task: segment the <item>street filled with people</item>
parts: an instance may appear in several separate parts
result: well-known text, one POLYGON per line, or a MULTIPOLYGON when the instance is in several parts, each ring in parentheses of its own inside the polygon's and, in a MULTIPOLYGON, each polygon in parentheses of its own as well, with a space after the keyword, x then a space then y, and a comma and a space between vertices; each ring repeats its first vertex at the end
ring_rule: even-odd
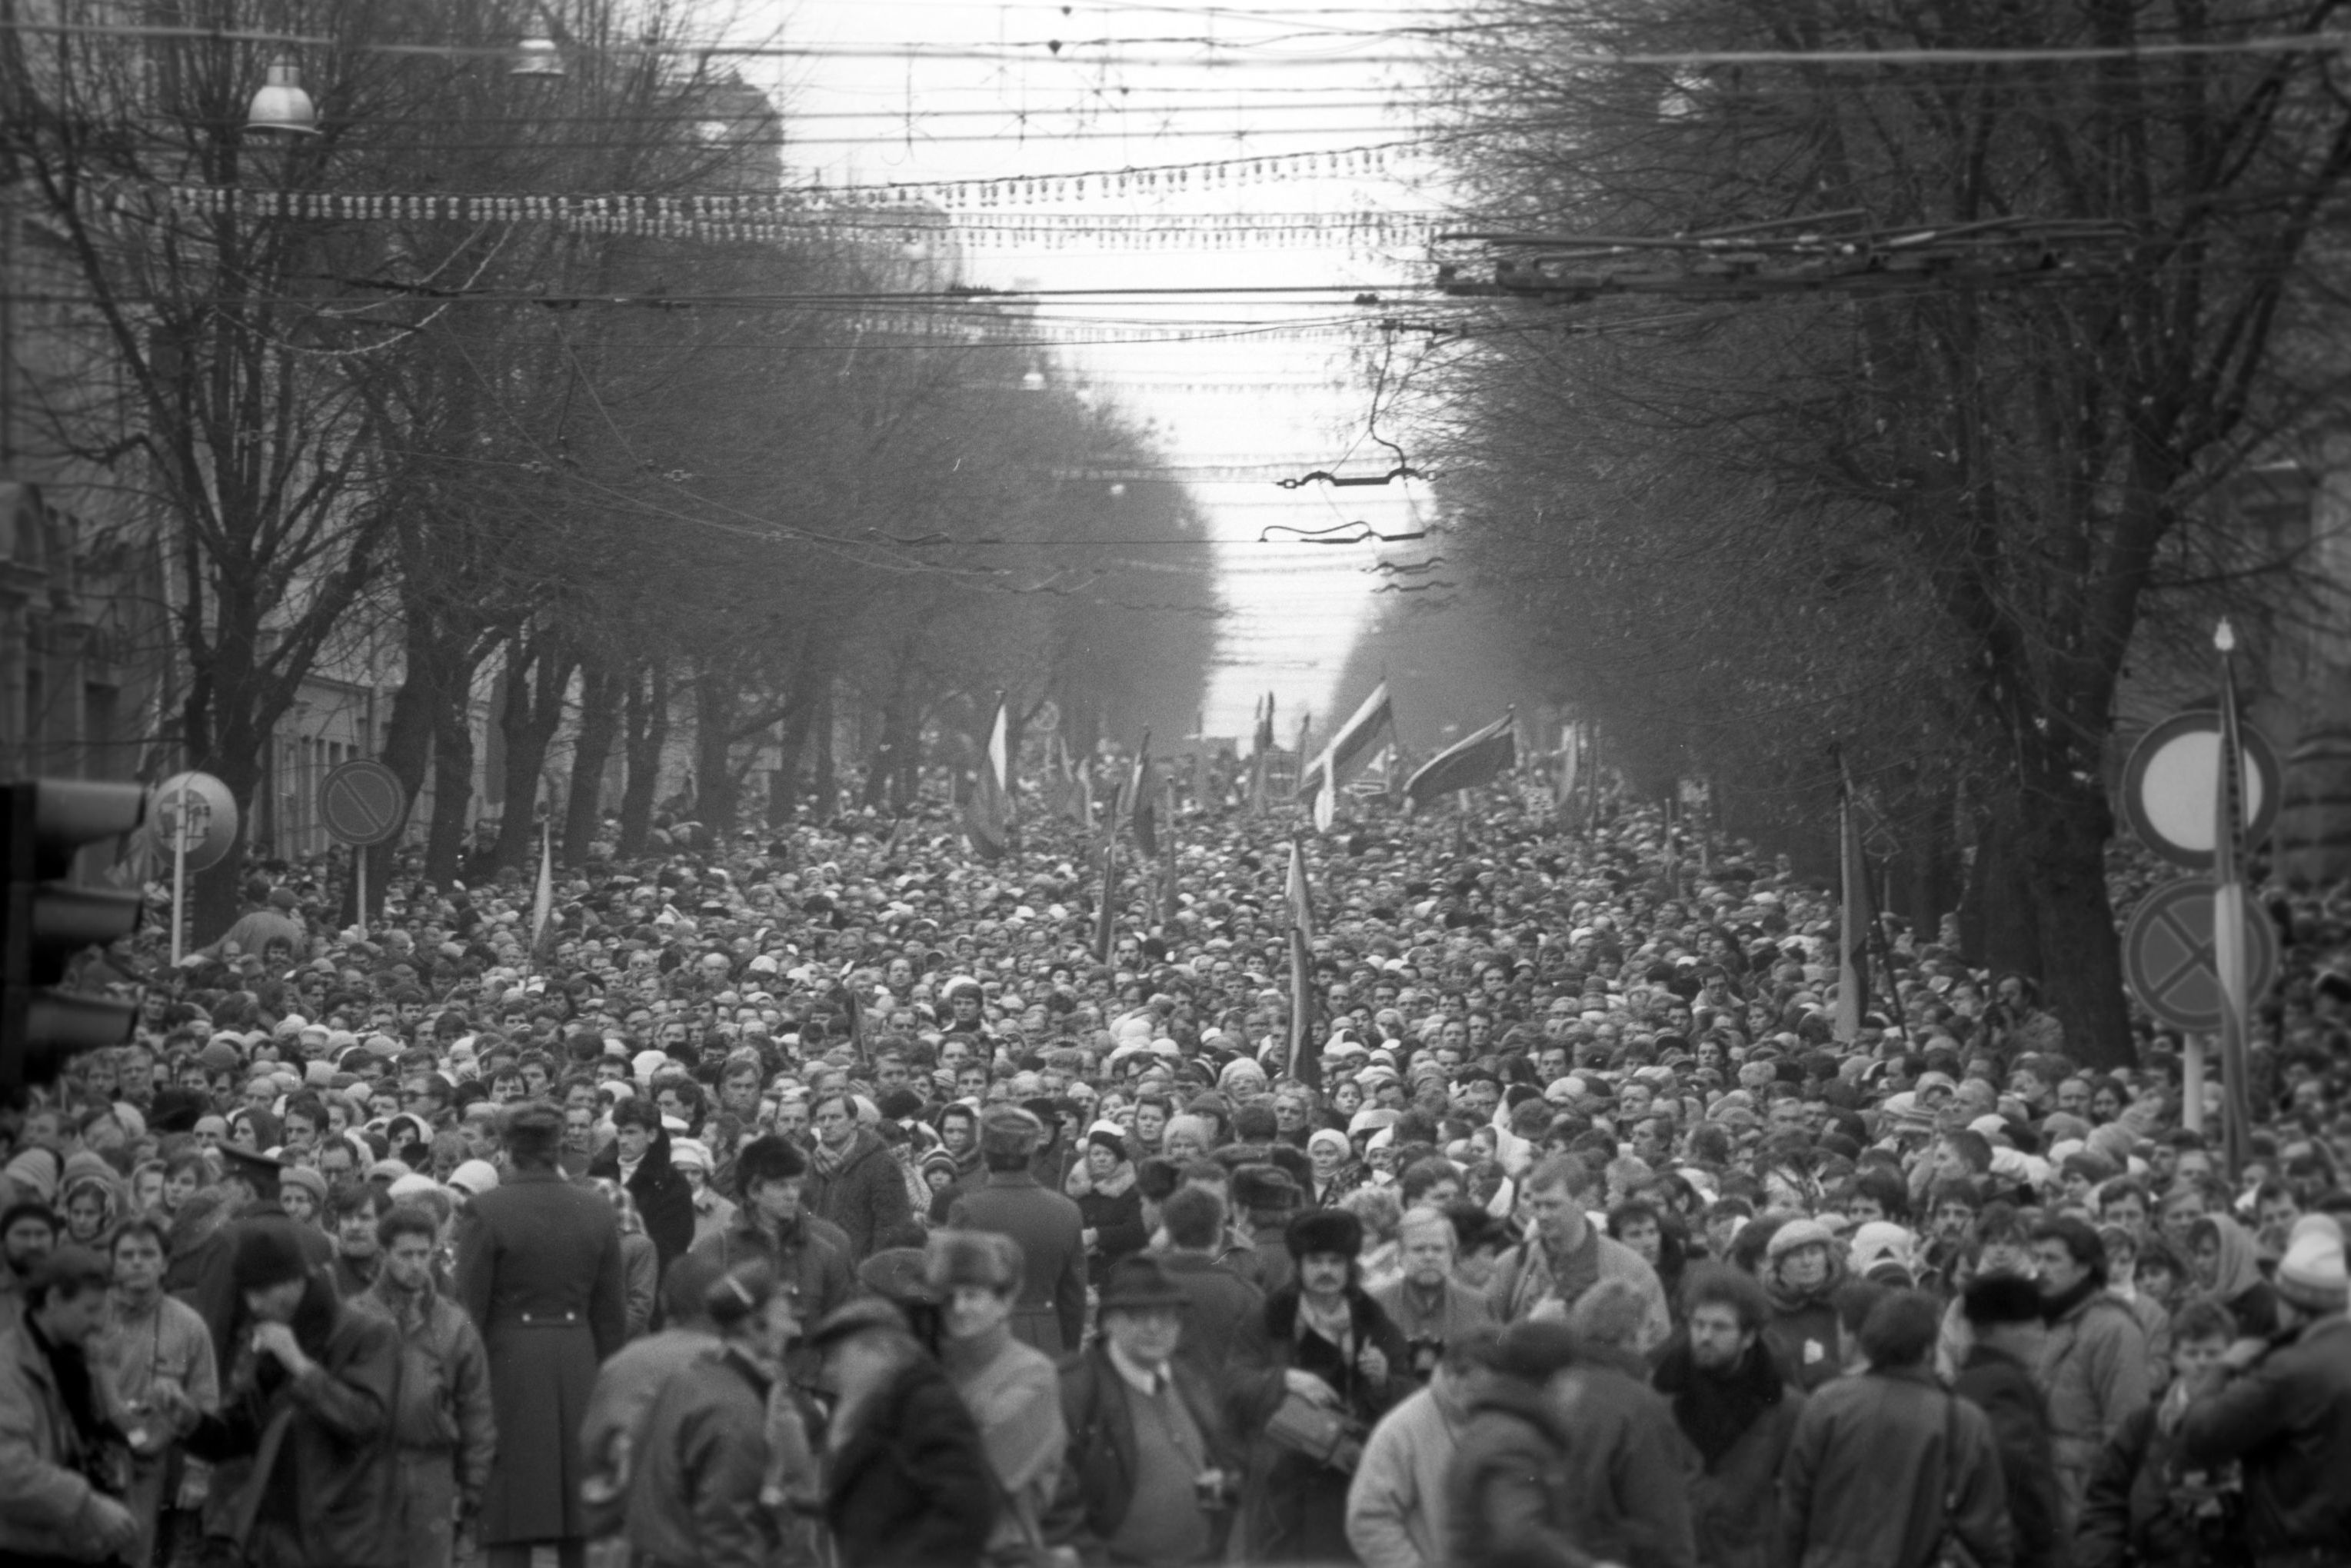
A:
POLYGON ((2093 1069, 2028 976, 1987 973, 1944 932, 1887 920, 1856 1029, 1838 1028, 1839 914, 1831 893, 1744 844, 1670 837, 1656 810, 1622 800, 1569 821, 1517 779, 1418 816, 1362 800, 1328 832, 1236 800, 1157 824, 1159 857, 1120 856, 1106 899, 1101 831, 1025 808, 1001 856, 977 856, 937 801, 903 821, 852 815, 721 841, 680 825, 653 854, 458 886, 402 875, 364 927, 334 925, 341 886, 328 863, 252 862, 246 914, 176 967, 152 931, 104 959, 145 1001, 134 1044, 85 1054, 0 1121, 0 1559, 30 1563, 689 1568, 1358 1563, 1368 1568, 2087 1568, 2350 1565, 2351 898, 2271 891, 2283 971, 2253 1030, 2251 1139, 2232 1170, 2209 1108, 2183 1102, 2183 1040, 2147 1025, 2132 1067, 2093 1069))

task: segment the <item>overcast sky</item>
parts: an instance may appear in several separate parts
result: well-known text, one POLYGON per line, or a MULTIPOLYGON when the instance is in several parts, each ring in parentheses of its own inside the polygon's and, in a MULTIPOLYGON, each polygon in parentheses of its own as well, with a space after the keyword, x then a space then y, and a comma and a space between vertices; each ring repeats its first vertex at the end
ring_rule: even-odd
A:
MULTIPOLYGON (((832 185, 1028 177, 1366 147, 1408 135, 1419 54, 1394 26, 1432 13, 1406 4, 1217 7, 1101 0, 1071 5, 936 0, 745 0, 745 34, 822 53, 769 66, 787 108, 788 166, 832 185)), ((1207 341, 1089 343, 1059 351, 1097 395, 1158 426, 1168 458, 1181 466, 1249 465, 1250 476, 1193 486, 1214 530, 1229 618, 1209 696, 1208 734, 1245 737, 1259 694, 1275 691, 1286 736, 1307 706, 1326 733, 1332 686, 1381 579, 1364 571, 1376 549, 1258 544, 1270 524, 1314 528, 1360 518, 1388 533, 1409 528, 1422 487, 1280 490, 1271 476, 1327 467, 1376 473, 1394 461, 1364 435, 1379 337, 1342 295, 1050 304, 1047 319, 1062 323, 1216 330, 1323 322, 1344 326, 1317 340, 1242 337, 1207 341)), ((1237 248, 1114 248, 1087 238, 1061 246, 975 244, 965 250, 972 282, 1057 288, 1343 286, 1372 290, 1421 275, 1409 247, 1352 251, 1342 244, 1274 245, 1255 237, 1237 248)), ((1030 204, 1012 211, 1162 214, 1173 227, 1207 214, 1426 211, 1426 168, 1399 161, 1385 170, 1030 204)))

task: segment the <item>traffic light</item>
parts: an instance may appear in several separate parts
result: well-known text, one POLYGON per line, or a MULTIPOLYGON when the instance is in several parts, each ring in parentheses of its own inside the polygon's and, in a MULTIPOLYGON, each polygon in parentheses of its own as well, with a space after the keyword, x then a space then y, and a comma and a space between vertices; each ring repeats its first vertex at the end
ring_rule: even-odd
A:
POLYGON ((125 1043, 132 1036, 137 1004, 59 990, 68 965, 82 949, 126 936, 135 929, 142 901, 137 893, 77 887, 68 881, 77 853, 85 844, 130 832, 139 826, 146 811, 146 790, 141 786, 52 779, 0 786, 0 1093, 54 1079, 66 1059, 80 1051, 125 1043))

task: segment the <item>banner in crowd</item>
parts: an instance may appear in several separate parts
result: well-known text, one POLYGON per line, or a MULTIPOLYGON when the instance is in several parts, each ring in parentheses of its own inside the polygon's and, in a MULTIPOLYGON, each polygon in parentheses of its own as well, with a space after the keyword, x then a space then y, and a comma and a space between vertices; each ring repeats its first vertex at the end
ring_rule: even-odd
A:
POLYGON ((1405 793, 1415 809, 1424 808, 1451 792, 1482 787, 1515 767, 1518 758, 1514 711, 1437 754, 1411 775, 1405 786, 1405 793))

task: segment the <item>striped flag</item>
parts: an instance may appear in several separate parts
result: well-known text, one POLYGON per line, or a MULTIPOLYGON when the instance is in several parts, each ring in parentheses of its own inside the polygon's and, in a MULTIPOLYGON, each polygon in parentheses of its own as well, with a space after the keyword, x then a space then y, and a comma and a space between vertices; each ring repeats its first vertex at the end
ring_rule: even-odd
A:
POLYGON ((1838 801, 1841 865, 1841 917, 1837 997, 1834 1020, 1834 1037, 1842 1042, 1857 1039, 1868 1006, 1867 938, 1870 919, 1866 865, 1850 779, 1840 758, 1838 801))
POLYGON ((1405 794, 1416 810, 1455 791, 1482 787, 1517 765, 1517 746, 1514 711, 1442 751, 1413 773, 1405 785, 1405 794))
POLYGON ((1288 891, 1290 917, 1289 937, 1291 998, 1288 1056, 1290 1075, 1314 1090, 1320 1090, 1319 1056, 1313 1046, 1313 1004, 1310 946, 1314 929, 1314 917, 1301 847, 1291 840, 1288 891))
POLYGON ((1155 785, 1155 772, 1148 751, 1150 733, 1146 728, 1143 733, 1126 797, 1136 843, 1145 857, 1156 858, 1158 852, 1158 819, 1159 804, 1155 785))
POLYGON ((1102 878, 1094 944, 1096 962, 1105 965, 1109 964, 1114 946, 1115 923, 1114 908, 1117 883, 1117 840, 1114 831, 1104 833, 1102 847, 1102 878))
POLYGON ((2248 901, 2241 860, 2244 817, 2242 737, 2234 688, 2231 654, 2236 644, 2232 627, 2223 619, 2213 639, 2220 654, 2220 741, 2215 796, 2213 958, 2220 996, 2220 1049, 2223 1103, 2222 1117, 2226 1168, 2232 1176, 2241 1170, 2249 1152, 2250 1108, 2247 1080, 2252 999, 2247 934, 2248 901))
POLYGON ((1311 800, 1318 793, 1327 795, 1350 779, 1368 757, 1375 741, 1393 726, 1393 712, 1387 684, 1382 681, 1342 727, 1336 731, 1311 768, 1301 778, 1298 792, 1300 798, 1311 800))
POLYGON ((1008 829, 1010 812, 1008 743, 1008 719, 1004 698, 1000 693, 987 749, 982 759, 974 792, 965 808, 965 831, 975 853, 984 862, 991 862, 1002 857, 1008 847, 1008 829))

